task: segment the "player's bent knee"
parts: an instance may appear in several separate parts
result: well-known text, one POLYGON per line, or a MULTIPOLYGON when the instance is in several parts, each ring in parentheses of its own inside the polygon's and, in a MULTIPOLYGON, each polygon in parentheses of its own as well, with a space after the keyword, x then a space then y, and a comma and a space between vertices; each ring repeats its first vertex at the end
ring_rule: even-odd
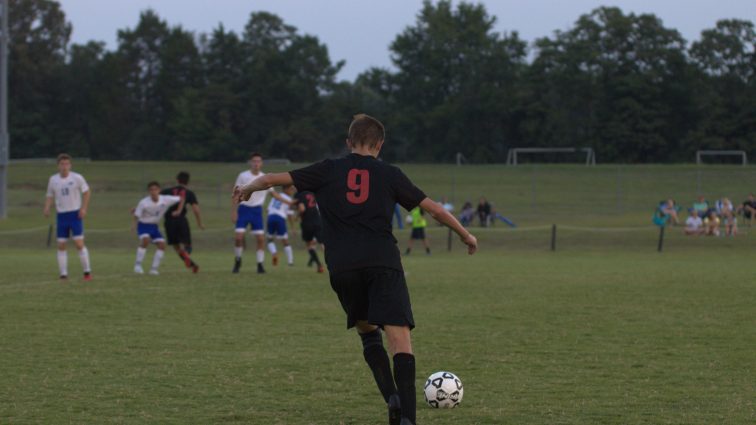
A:
POLYGON ((375 331, 379 327, 371 324, 366 321, 358 321, 355 325, 355 327, 358 333, 363 334, 369 333, 375 331))

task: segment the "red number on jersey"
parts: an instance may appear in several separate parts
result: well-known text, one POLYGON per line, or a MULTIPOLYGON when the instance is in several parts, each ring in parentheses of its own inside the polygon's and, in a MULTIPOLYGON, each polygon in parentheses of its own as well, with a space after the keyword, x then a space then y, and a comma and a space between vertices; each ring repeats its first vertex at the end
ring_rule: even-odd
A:
POLYGON ((370 182, 368 170, 351 169, 348 174, 347 183, 347 187, 352 192, 347 192, 346 196, 348 201, 353 204, 362 204, 368 199, 370 182))
POLYGON ((314 195, 312 194, 307 194, 305 195, 307 202, 308 208, 314 208, 317 206, 316 203, 316 199, 314 195))

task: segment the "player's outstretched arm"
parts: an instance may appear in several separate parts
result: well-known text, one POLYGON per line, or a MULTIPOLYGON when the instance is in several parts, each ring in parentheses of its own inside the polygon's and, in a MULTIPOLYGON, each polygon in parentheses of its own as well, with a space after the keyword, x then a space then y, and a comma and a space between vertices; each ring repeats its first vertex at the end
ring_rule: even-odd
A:
POLYGON ((235 187, 232 197, 235 202, 242 202, 249 199, 253 192, 265 190, 275 186, 293 185, 293 180, 289 172, 286 173, 281 173, 267 174, 254 180, 246 186, 240 187, 239 186, 235 187))
POLYGON ((458 234, 461 240, 468 248, 468 253, 471 255, 477 251, 477 240, 460 222, 440 204, 427 197, 420 203, 420 207, 431 215, 436 220, 450 228, 456 233, 458 234))

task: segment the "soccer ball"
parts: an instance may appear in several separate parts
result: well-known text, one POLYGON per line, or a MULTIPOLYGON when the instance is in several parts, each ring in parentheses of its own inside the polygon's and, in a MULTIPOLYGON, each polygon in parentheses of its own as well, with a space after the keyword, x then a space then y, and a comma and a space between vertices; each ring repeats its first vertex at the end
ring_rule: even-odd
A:
POLYGON ((428 378, 424 387, 424 393, 425 399, 429 406, 436 408, 454 408, 458 406, 462 400, 464 392, 462 382, 457 376, 450 372, 441 371, 433 374, 428 378))

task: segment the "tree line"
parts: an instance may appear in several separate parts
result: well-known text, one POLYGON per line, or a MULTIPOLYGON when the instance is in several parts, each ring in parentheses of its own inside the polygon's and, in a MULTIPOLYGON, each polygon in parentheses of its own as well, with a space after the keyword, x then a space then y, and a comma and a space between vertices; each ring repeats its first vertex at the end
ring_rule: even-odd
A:
POLYGON ((302 33, 272 13, 253 12, 242 32, 233 32, 220 25, 207 35, 170 25, 152 10, 143 11, 135 27, 117 31, 117 47, 109 51, 103 42, 70 43, 72 28, 58 2, 47 0, 15 0, 10 3, 9 117, 12 158, 49 157, 60 151, 96 159, 128 159, 238 161, 253 150, 298 161, 319 159, 340 152, 351 115, 363 111, 380 118, 387 126, 390 144, 384 155, 390 160, 416 162, 451 162, 458 151, 473 162, 501 162, 510 147, 593 147, 600 162, 690 162, 698 149, 742 149, 756 155, 756 32, 753 21, 738 19, 719 20, 691 43, 653 14, 624 13, 620 8, 601 7, 579 17, 572 27, 528 43, 515 32, 495 32, 496 19, 481 4, 425 1, 413 24, 396 36, 390 46, 392 69, 370 68, 350 82, 336 78, 344 62, 333 62, 326 47, 317 37, 302 33))

